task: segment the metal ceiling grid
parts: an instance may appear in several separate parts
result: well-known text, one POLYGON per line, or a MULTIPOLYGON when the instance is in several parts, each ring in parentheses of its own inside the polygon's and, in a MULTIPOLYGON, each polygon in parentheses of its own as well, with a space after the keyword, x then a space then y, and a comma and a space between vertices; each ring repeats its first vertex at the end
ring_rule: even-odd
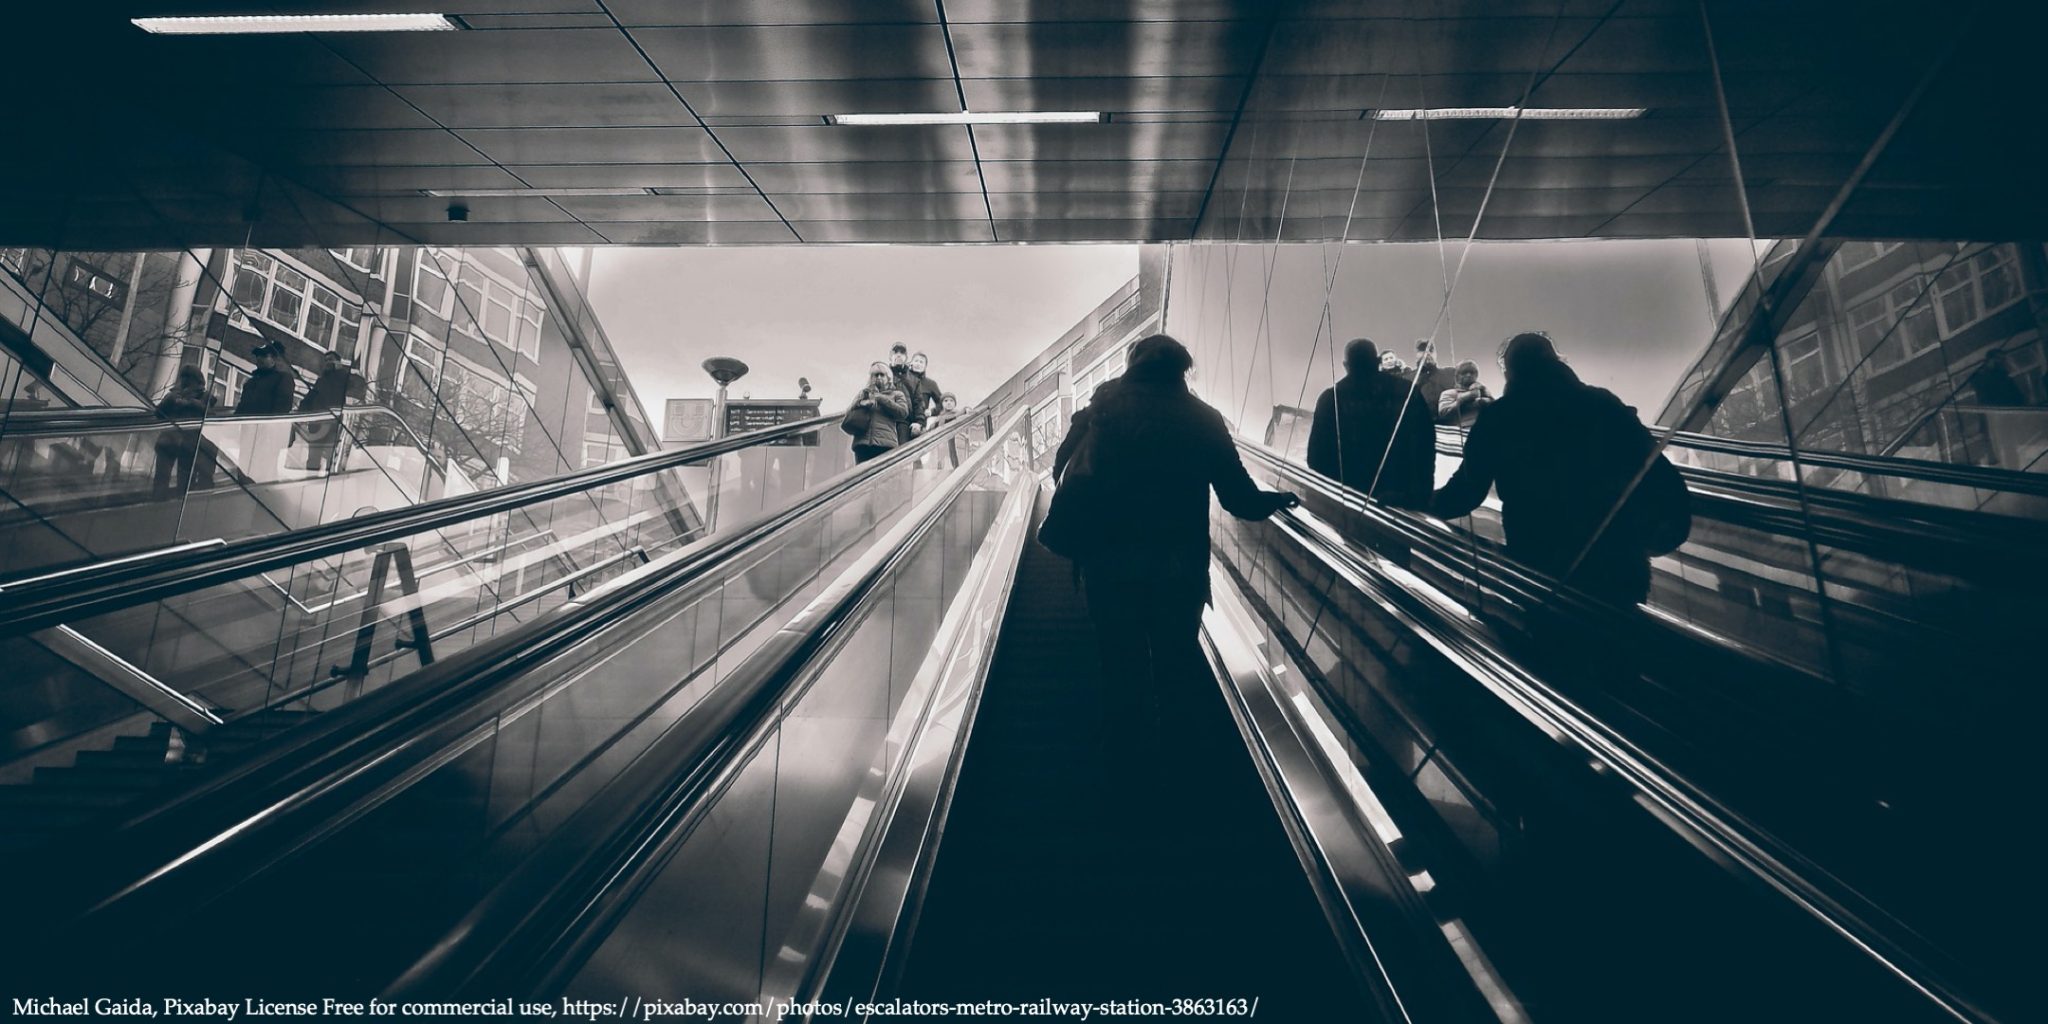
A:
MULTIPOLYGON (((46 144, 1 170, 0 241, 66 245, 271 240, 270 244, 588 240, 630 242, 1165 240, 1180 238, 1415 238, 1468 221, 1491 184, 1481 236, 1710 235, 1742 230, 1698 4, 1690 0, 1035 0, 436 0, 467 32, 213 37, 148 37, 125 22, 137 15, 378 11, 378 0, 102 0, 31 13, 24 76, 73 101, 28 109, 22 135, 46 144), (825 114, 961 109, 1108 111, 1107 124, 835 127, 825 114), (1628 121, 1372 121, 1372 108, 1514 105, 1527 92, 1530 106, 1649 108, 1628 121), (543 195, 466 198, 467 222, 451 222, 435 190, 523 188, 543 195), (672 193, 608 197, 544 194, 571 188, 657 188, 672 193)), ((1707 5, 1757 229, 1800 234, 1829 202, 1959 20, 1949 6, 1926 0, 1874 0, 1849 11, 1823 0, 1707 5)), ((1877 234, 2039 233, 2048 213, 2018 167, 2040 166, 2041 129, 1998 123, 2003 107, 2027 108, 2042 86, 2021 70, 2040 33, 2038 5, 1994 3, 1964 51, 1841 214, 1842 228, 1877 234)))

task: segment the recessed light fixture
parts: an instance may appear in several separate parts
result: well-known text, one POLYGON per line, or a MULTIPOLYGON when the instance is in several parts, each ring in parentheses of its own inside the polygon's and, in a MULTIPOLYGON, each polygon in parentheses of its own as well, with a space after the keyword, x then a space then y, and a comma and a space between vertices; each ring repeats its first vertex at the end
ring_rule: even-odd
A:
POLYGON ((463 26, 446 15, 435 13, 395 13, 388 14, 247 15, 182 17, 148 17, 131 19, 132 24, 152 34, 274 34, 316 32, 458 31, 463 26))
POLYGON ((1368 113, 1374 120, 1391 121, 1470 119, 1579 120, 1627 119, 1641 117, 1648 108, 1521 108, 1510 106, 1498 107, 1402 108, 1373 110, 1368 113))
POLYGON ((893 114, 852 113, 825 115, 828 123, 844 126, 1014 124, 1051 124, 1100 123, 1106 119, 1102 112, 1069 111, 1051 112, 1008 112, 899 113, 893 114))

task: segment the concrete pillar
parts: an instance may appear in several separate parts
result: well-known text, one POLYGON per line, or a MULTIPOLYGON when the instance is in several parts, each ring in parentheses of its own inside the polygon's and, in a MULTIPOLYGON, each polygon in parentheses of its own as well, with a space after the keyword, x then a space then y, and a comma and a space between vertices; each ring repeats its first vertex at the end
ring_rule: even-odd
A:
POLYGON ((193 308, 201 281, 212 255, 212 250, 187 250, 180 256, 164 316, 161 344, 150 377, 148 397, 154 399, 168 392, 175 382, 177 368, 181 364, 183 349, 192 333, 204 330, 204 317, 195 315, 193 308))

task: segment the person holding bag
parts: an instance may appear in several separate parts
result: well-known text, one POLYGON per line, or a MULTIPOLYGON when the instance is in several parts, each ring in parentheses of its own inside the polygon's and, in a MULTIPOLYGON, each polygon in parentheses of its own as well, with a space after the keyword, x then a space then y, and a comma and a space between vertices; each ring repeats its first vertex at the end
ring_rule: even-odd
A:
POLYGON ((1039 532, 1040 543, 1075 562, 1096 632, 1105 681, 1103 751, 1126 760, 1125 768, 1138 772, 1162 753, 1171 709, 1188 705, 1208 682, 1198 640, 1202 611, 1210 597, 1210 490, 1232 516, 1257 521, 1299 503, 1295 494, 1260 490, 1242 464, 1223 415, 1190 393, 1185 380, 1194 363, 1186 347, 1163 333, 1145 338, 1131 348, 1126 374, 1102 385, 1075 418, 1055 457, 1054 474, 1059 483, 1039 532))
POLYGON ((886 363, 871 363, 869 384, 858 394, 840 427, 852 437, 856 464, 870 461, 909 439, 910 398, 897 383, 895 376, 886 363))

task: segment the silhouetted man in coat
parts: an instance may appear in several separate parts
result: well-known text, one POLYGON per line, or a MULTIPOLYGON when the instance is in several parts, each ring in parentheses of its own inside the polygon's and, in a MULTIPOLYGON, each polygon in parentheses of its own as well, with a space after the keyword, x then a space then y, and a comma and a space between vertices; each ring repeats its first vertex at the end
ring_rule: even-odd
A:
POLYGON ((1654 454, 1655 442, 1631 408, 1608 390, 1584 384, 1557 354, 1548 336, 1529 332, 1510 339, 1501 352, 1506 383, 1501 398, 1481 410, 1468 435, 1460 468, 1434 497, 1432 513, 1446 519, 1468 515, 1481 504, 1490 488, 1498 491, 1508 554, 1534 568, 1562 579, 1589 594, 1621 605, 1642 602, 1649 592, 1650 573, 1645 538, 1629 515, 1613 513, 1654 454))
POLYGON ((1319 396, 1314 412, 1307 457, 1310 468, 1393 506, 1417 509, 1427 508, 1434 481, 1435 442, 1434 415, 1409 381, 1380 369, 1381 357, 1374 342, 1363 338, 1351 341, 1345 349, 1346 376, 1319 396))
POLYGON ((1194 363, 1187 349, 1168 335, 1153 335, 1133 345, 1126 374, 1097 388, 1089 405, 1077 413, 1055 459, 1054 476, 1063 477, 1085 447, 1092 492, 1085 550, 1077 556, 1104 668, 1106 731, 1109 748, 1117 756, 1143 759, 1160 748, 1162 698, 1180 704, 1174 694, 1206 683, 1198 639, 1202 610, 1209 597, 1210 489, 1232 516, 1257 521, 1297 502, 1294 494, 1260 490, 1242 466, 1223 415, 1190 393, 1184 378, 1194 363))

